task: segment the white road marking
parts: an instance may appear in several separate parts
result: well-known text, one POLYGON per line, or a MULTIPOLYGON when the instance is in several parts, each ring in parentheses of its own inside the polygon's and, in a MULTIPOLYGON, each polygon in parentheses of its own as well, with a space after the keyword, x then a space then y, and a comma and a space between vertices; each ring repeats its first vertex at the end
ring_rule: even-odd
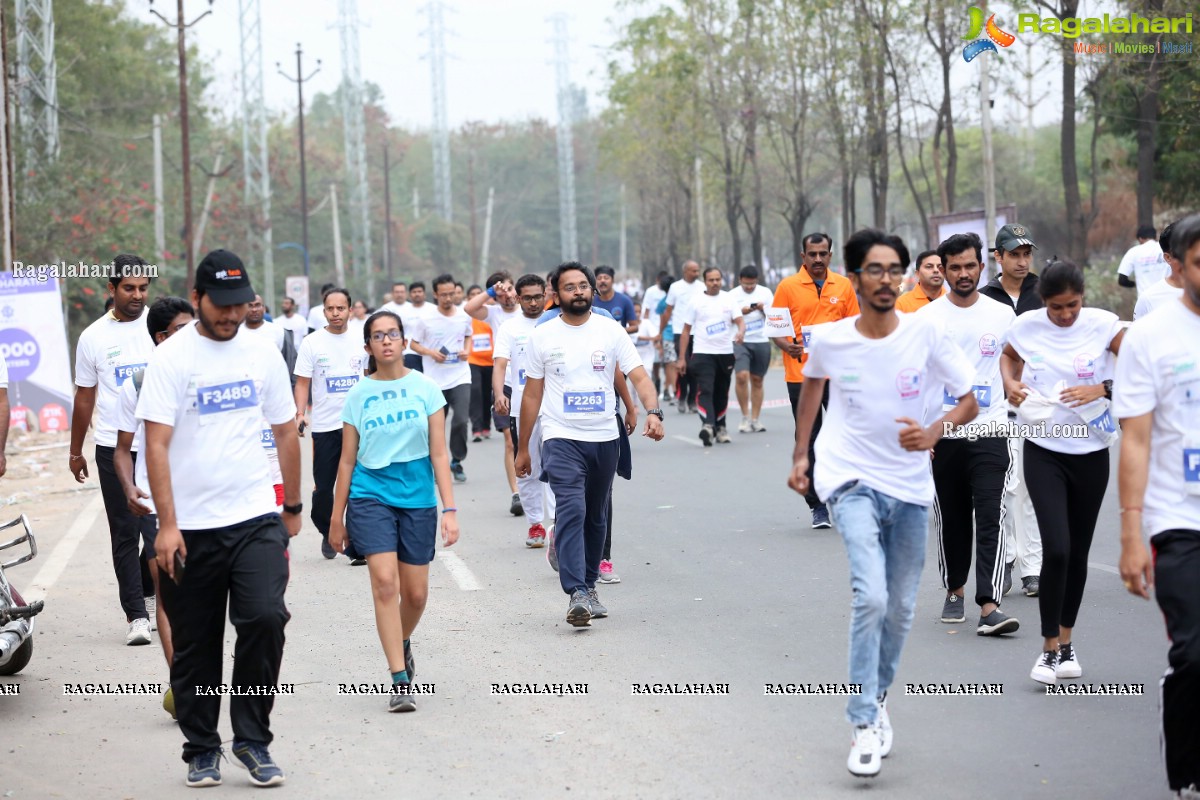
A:
POLYGON ((703 443, 693 438, 680 435, 673 435, 672 438, 694 446, 703 448, 703 443))
POLYGON ((461 591, 479 591, 481 587, 473 573, 463 560, 454 552, 443 550, 437 553, 436 557, 443 565, 457 584, 461 591))
POLYGON ((1108 565, 1096 562, 1088 562, 1089 567, 1117 575, 1121 575, 1119 569, 1108 565))
POLYGON ((98 491, 94 498, 81 511, 63 539, 58 543, 43 563, 41 568, 31 583, 32 590, 23 595, 27 602, 43 599, 59 578, 82 541, 103 509, 103 497, 98 491))

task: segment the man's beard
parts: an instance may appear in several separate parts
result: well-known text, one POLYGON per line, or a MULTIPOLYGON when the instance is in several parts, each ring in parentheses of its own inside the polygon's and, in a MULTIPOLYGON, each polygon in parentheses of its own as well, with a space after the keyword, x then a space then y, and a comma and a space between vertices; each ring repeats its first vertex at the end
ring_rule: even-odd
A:
POLYGON ((567 313, 573 316, 582 316, 588 313, 592 307, 592 298, 576 298, 561 306, 563 313, 567 313))

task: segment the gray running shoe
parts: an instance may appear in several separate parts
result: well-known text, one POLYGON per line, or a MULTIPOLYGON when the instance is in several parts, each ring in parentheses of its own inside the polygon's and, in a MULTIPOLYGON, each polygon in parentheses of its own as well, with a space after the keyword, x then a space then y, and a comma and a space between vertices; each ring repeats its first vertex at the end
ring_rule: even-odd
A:
POLYGON ((559 572, 559 564, 556 547, 555 540, 556 525, 552 524, 548 534, 547 561, 554 572, 559 572))
POLYGON ((730 443, 732 440, 727 430, 723 427, 722 427, 715 430, 715 440, 719 443, 730 443))
POLYGON ((960 623, 965 622, 965 611, 963 598, 951 593, 946 596, 940 620, 944 623, 960 623))
POLYGON ((1029 576, 1022 579, 1023 586, 1022 590, 1025 595, 1029 597, 1037 597, 1040 589, 1040 580, 1039 576, 1029 576))
POLYGON ((592 613, 589 595, 583 590, 577 589, 573 593, 569 602, 569 606, 566 618, 567 622, 576 627, 582 627, 589 626, 592 613))
POLYGON ((1014 632, 1019 629, 1019 622, 1016 618, 1007 616, 997 608, 985 617, 981 616, 977 629, 977 634, 983 636, 996 636, 1014 632))
POLYGON ((416 710, 415 696, 411 692, 411 683, 400 683, 395 685, 389 699, 389 712, 410 712, 416 710))
POLYGON ((699 434, 699 437, 705 447, 709 447, 713 445, 714 431, 711 425, 704 424, 699 434))
POLYGON ((1012 588, 1012 573, 1014 566, 1014 562, 1006 562, 1004 576, 1002 596, 1008 596, 1012 588))
POLYGON ((601 603, 596 588, 588 589, 587 595, 589 599, 592 618, 603 618, 607 616, 607 608, 601 603))

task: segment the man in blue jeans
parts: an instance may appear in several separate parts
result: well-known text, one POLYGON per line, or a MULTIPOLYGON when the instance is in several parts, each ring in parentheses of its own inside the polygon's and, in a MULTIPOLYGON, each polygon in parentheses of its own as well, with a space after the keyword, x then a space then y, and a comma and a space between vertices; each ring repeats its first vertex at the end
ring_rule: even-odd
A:
POLYGON ((808 490, 809 435, 825 389, 829 385, 828 419, 816 440, 815 492, 830 510, 847 549, 853 593, 849 677, 862 691, 848 702, 847 717, 854 727, 848 770, 860 778, 877 775, 893 741, 885 703, 911 623, 925 551, 928 508, 935 497, 928 452, 943 435, 945 424, 953 429, 973 419, 977 412, 971 364, 939 325, 924 315, 898 315, 893 308, 910 256, 900 237, 873 230, 855 232, 845 244, 844 262, 861 300, 861 315, 826 324, 810 348, 798 410, 794 463, 787 485, 802 495, 808 490), (921 424, 930 395, 941 399, 943 390, 959 403, 927 428, 921 424))

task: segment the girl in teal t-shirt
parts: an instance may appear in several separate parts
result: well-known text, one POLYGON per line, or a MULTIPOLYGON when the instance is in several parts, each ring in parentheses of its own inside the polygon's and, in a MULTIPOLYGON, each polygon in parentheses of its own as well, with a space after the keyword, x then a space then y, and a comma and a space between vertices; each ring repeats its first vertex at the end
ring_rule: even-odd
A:
POLYGON ((364 324, 364 348, 370 356, 367 376, 348 391, 342 413, 343 443, 335 489, 329 541, 336 551, 346 552, 348 542, 367 562, 373 594, 377 629, 394 683, 388 710, 411 711, 416 707, 412 682, 415 672, 410 639, 425 609, 428 592, 429 563, 433 560, 437 528, 437 492, 443 503, 441 526, 443 546, 453 546, 459 535, 445 434, 445 399, 434 381, 402 364, 405 341, 402 320, 389 310, 374 313, 364 324))

